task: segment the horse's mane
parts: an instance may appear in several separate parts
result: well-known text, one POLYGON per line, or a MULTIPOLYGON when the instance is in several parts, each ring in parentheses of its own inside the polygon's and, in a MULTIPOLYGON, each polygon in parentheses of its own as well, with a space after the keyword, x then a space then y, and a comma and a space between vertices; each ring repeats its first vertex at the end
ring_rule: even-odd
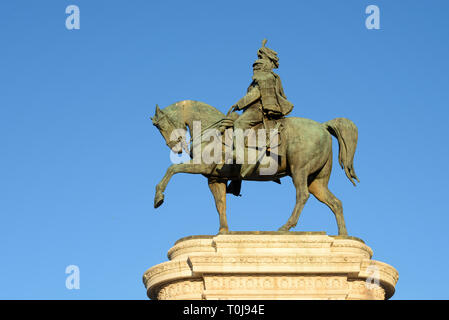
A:
POLYGON ((203 102, 198 101, 194 100, 183 100, 174 103, 164 108, 164 111, 175 111, 175 109, 178 109, 184 107, 197 108, 202 112, 213 113, 217 115, 224 116, 224 114, 212 106, 203 102))
POLYGON ((222 112, 218 110, 214 107, 203 102, 192 100, 183 100, 172 104, 166 107, 163 111, 171 114, 176 113, 184 109, 185 112, 195 113, 201 115, 201 120, 205 121, 205 124, 218 121, 226 116, 222 112))

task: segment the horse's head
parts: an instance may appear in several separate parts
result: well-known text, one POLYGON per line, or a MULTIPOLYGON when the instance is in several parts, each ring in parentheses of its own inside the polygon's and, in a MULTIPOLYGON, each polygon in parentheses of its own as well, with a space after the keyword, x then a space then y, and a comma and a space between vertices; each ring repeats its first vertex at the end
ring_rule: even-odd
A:
POLYGON ((157 104, 156 106, 155 115, 151 118, 154 126, 156 126, 160 132, 164 139, 168 147, 175 153, 181 154, 184 149, 188 154, 189 152, 186 140, 186 128, 185 124, 179 123, 177 119, 170 118, 168 112, 161 110, 157 104))

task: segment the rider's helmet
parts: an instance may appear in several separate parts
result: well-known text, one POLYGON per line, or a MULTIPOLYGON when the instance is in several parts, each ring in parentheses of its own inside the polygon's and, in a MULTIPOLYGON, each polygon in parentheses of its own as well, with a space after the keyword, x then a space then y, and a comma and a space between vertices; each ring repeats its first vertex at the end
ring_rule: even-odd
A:
POLYGON ((258 61, 261 60, 268 60, 273 64, 273 68, 278 68, 279 66, 279 59, 277 56, 277 52, 267 47, 264 45, 268 42, 265 38, 262 42, 262 47, 258 50, 257 55, 259 59, 258 61))

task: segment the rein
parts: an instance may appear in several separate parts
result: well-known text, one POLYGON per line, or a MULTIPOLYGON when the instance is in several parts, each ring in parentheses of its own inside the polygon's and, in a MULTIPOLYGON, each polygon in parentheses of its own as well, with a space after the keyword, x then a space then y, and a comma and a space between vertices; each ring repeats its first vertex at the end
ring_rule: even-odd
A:
MULTIPOLYGON (((163 115, 158 119, 158 122, 165 118, 166 118, 168 122, 172 128, 172 131, 176 129, 177 129, 175 124, 173 120, 164 112, 162 110, 158 111, 163 115)), ((226 117, 218 120, 206 127, 201 130, 200 137, 204 134, 205 131, 212 128, 217 126, 222 122, 228 119, 226 117)), ((177 140, 166 143, 169 148, 171 149, 179 143, 183 144, 182 143, 183 138, 181 135, 177 140)), ((192 134, 191 135, 191 136, 187 145, 191 144, 194 138, 192 134)), ((183 106, 181 111, 183 115, 185 111, 183 106)))
MULTIPOLYGON (((172 132, 173 131, 177 129, 175 124, 169 116, 161 110, 159 111, 162 115, 163 116, 159 118, 157 122, 159 122, 163 119, 166 118, 169 124, 172 128, 172 132)), ((177 140, 173 141, 168 141, 170 142, 166 143, 169 148, 172 149, 173 149, 173 147, 179 143, 182 143, 182 136, 179 136, 177 140)))

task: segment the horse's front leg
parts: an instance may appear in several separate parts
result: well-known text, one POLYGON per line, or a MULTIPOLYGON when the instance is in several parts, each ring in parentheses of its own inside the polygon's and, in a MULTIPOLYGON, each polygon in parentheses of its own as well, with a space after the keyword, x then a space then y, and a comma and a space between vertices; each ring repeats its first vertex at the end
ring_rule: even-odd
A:
POLYGON ((216 165, 195 164, 190 161, 182 164, 174 164, 169 167, 161 181, 157 184, 156 188, 156 192, 154 200, 154 207, 157 208, 163 203, 164 199, 164 192, 166 188, 168 183, 173 175, 177 173, 203 174, 209 175, 216 165))

